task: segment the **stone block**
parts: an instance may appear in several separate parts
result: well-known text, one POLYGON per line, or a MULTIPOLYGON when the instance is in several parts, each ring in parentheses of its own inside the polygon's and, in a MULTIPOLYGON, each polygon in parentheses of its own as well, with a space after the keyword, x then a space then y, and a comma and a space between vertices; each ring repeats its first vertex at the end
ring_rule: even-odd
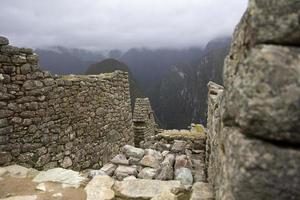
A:
POLYGON ((262 1, 260 0, 250 0, 249 7, 249 11, 251 15, 249 22, 249 26, 257 43, 268 43, 277 44, 296 45, 300 45, 300 22, 299 18, 300 16, 300 4, 299 0, 288 0, 290 1, 282 0, 266 0, 262 1))
POLYGON ((230 116, 242 129, 243 133, 258 136, 266 139, 291 142, 296 143, 300 142, 300 78, 300 48, 266 45, 260 45, 255 48, 253 48, 245 60, 239 65, 239 69, 231 87, 226 93, 226 115, 230 116))
POLYGON ((252 138, 249 138, 241 133, 239 129, 227 127, 223 129, 224 138, 223 143, 224 156, 222 159, 222 165, 219 165, 222 176, 218 183, 219 191, 223 191, 215 199, 233 199, 244 200, 253 199, 262 200, 266 199, 279 200, 298 199, 300 195, 299 184, 300 186, 300 153, 299 148, 296 148, 278 145, 252 138))

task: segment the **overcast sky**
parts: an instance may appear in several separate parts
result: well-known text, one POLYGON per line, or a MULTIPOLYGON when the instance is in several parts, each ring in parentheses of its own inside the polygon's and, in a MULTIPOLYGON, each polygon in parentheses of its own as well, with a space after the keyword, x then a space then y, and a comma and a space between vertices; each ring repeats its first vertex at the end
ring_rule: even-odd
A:
POLYGON ((1 0, 0 11, 0 34, 8 37, 13 45, 30 47, 32 48, 56 45, 71 47, 90 49, 125 49, 133 47, 148 47, 152 48, 167 47, 185 47, 203 45, 209 40, 222 35, 231 35, 235 26, 238 22, 246 8, 247 4, 247 0, 1 0))

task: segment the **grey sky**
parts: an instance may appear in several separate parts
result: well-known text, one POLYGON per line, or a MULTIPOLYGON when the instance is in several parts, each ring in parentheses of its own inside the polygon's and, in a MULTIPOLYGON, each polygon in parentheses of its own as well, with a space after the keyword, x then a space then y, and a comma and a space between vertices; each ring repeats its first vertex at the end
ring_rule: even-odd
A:
POLYGON ((55 45, 59 45, 69 47, 92 49, 124 49, 132 47, 149 47, 153 48, 162 47, 183 47, 203 45, 209 40, 219 36, 232 34, 235 26, 238 22, 246 8, 247 4, 247 0, 1 0, 0 13, 0 34, 8 37, 13 45, 32 47, 31 48, 55 45))

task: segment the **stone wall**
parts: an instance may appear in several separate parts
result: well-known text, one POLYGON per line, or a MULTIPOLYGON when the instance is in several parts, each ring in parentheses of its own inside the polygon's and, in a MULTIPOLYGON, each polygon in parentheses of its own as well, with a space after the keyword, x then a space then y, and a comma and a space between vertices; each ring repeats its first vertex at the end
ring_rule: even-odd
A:
POLYGON ((58 166, 80 170, 87 168, 98 168, 118 153, 120 148, 126 144, 133 144, 133 137, 128 78, 128 74, 120 71, 108 74, 84 76, 54 76, 39 69, 37 56, 33 53, 31 49, 19 48, 8 45, 8 39, 0 37, 0 155, 0 165, 15 163, 40 169, 51 168, 58 166))
POLYGON ((225 62, 224 77, 225 89, 212 83, 209 86, 208 132, 207 151, 207 162, 208 180, 213 188, 216 199, 237 200, 255 199, 260 200, 299 199, 300 194, 300 102, 300 4, 298 0, 285 1, 281 0, 250 0, 248 8, 241 21, 235 31, 230 53, 225 62))
POLYGON ((148 98, 137 98, 135 103, 133 115, 133 120, 134 140, 135 146, 139 147, 141 142, 143 143, 148 140, 154 140, 150 138, 154 136, 157 134, 157 129, 158 125, 156 124, 152 108, 150 102, 148 98))

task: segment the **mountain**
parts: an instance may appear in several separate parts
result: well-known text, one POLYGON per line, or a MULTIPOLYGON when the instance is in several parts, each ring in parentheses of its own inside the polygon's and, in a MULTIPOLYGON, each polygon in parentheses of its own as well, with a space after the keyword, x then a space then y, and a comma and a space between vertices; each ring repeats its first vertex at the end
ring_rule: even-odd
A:
POLYGON ((129 76, 130 92, 131 100, 131 104, 132 108, 133 108, 135 100, 138 97, 144 97, 142 91, 135 80, 129 68, 126 64, 115 59, 111 59, 113 58, 109 59, 106 59, 100 62, 90 65, 88 69, 86 70, 85 74, 91 74, 108 73, 112 72, 116 70, 120 70, 123 71, 128 72, 129 76))
POLYGON ((211 80, 216 82, 222 85, 223 65, 224 58, 228 52, 230 38, 218 38, 208 42, 205 48, 197 47, 181 49, 170 49, 164 48, 160 49, 138 48, 132 48, 124 52, 117 49, 106 51, 92 51, 77 49, 70 49, 62 47, 53 47, 49 49, 37 49, 36 51, 39 55, 42 68, 58 74, 67 74, 71 73, 76 74, 89 74, 105 72, 110 72, 117 69, 129 72, 130 85, 131 85, 130 91, 132 96, 132 106, 137 96, 145 96, 149 97, 153 109, 162 127, 173 128, 185 128, 192 122, 201 122, 205 124, 206 116, 207 83, 211 80))
POLYGON ((189 62, 198 58, 201 56, 203 49, 196 47, 192 48, 182 49, 156 49, 138 48, 134 48, 130 49, 121 56, 120 60, 128 65, 134 76, 137 80, 145 92, 146 96, 148 94, 148 90, 152 88, 163 76, 171 67, 173 65, 180 62, 189 62))
POLYGON ((53 47, 46 49, 36 49, 35 51, 39 56, 39 61, 42 68, 56 74, 83 74, 86 70, 90 64, 97 62, 97 61, 105 59, 102 52, 84 50, 82 49, 71 49, 59 46, 55 46, 57 47, 53 47))
POLYGON ((201 123, 206 124, 207 100, 207 84, 209 81, 213 81, 222 85, 223 79, 223 63, 225 58, 228 53, 230 44, 230 38, 219 38, 210 42, 209 42, 204 50, 204 54, 202 55, 195 61, 190 63, 184 63, 173 65, 171 67, 168 71, 154 87, 150 89, 148 94, 154 110, 161 124, 165 128, 175 128, 179 129, 186 128, 191 122, 196 123, 201 123))

